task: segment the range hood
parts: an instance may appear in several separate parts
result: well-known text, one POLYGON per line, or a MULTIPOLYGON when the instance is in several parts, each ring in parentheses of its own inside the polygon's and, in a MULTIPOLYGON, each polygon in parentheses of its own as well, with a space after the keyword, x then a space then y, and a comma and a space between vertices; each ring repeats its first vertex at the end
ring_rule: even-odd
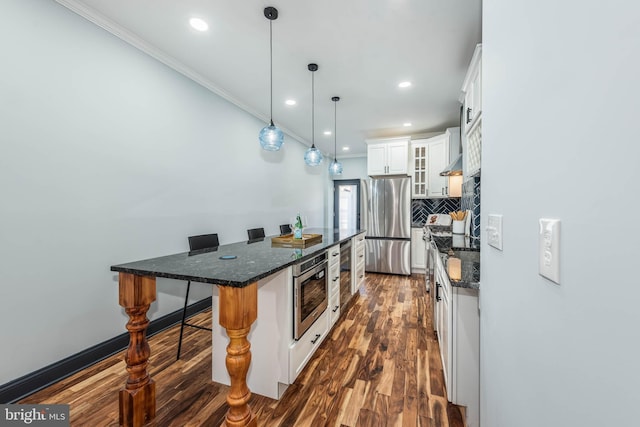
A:
POLYGON ((454 161, 449 164, 441 173, 440 171, 440 176, 451 176, 462 175, 462 154, 458 154, 454 161))

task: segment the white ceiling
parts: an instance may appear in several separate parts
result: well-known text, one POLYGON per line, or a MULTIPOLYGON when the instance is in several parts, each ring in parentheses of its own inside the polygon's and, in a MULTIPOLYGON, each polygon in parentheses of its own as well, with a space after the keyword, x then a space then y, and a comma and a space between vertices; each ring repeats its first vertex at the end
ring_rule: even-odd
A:
POLYGON ((334 129, 334 104, 330 97, 341 96, 337 106, 337 134, 338 158, 366 154, 365 139, 420 134, 440 131, 459 124, 460 105, 458 99, 464 77, 476 44, 481 41, 481 0, 216 0, 56 0, 64 5, 143 50, 266 122, 269 116, 269 21, 262 12, 266 6, 275 6, 280 15, 273 23, 273 117, 276 125, 307 145, 311 144, 311 73, 307 68, 307 63, 314 62, 320 67, 315 74, 315 143, 324 153, 333 153, 334 137, 322 133, 334 129), (191 28, 188 22, 191 17, 200 17, 209 23, 209 31, 202 33, 191 28), (400 90, 398 83, 407 79, 414 84, 409 88, 400 90), (289 98, 297 100, 297 106, 285 106, 284 101, 289 98), (412 127, 403 127, 404 122, 412 122, 412 127), (342 151, 342 146, 350 146, 349 152, 342 151))

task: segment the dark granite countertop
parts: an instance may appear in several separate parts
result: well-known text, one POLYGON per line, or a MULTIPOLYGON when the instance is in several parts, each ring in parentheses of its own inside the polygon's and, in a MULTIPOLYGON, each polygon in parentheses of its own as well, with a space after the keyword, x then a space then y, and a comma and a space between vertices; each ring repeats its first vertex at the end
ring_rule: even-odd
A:
POLYGON ((323 234, 322 242, 313 245, 305 249, 277 247, 272 245, 271 236, 253 241, 247 241, 224 245, 208 250, 187 252, 111 266, 111 271, 123 272, 132 274, 193 281, 237 287, 242 287, 268 276, 293 264, 310 258, 329 247, 347 240, 364 231, 359 229, 340 231, 332 229, 311 229, 304 229, 305 233, 323 234), (235 259, 220 259, 220 257, 234 255, 235 259))
POLYGON ((436 243, 442 259, 445 270, 449 277, 452 286, 474 289, 479 289, 480 283, 480 241, 476 239, 472 239, 468 237, 454 235, 450 237, 436 236, 431 236, 431 239, 436 243))

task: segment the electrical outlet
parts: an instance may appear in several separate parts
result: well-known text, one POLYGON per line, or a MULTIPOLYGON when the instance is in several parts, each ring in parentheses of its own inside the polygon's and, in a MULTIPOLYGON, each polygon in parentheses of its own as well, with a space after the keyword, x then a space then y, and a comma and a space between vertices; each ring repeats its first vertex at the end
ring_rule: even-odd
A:
POLYGON ((552 219, 540 218, 539 223, 539 274, 555 283, 560 284, 560 219, 552 219))
POLYGON ((502 221, 503 215, 489 214, 488 217, 487 236, 487 240, 489 245, 494 247, 497 249, 502 250, 502 240, 503 242, 502 233, 502 221))

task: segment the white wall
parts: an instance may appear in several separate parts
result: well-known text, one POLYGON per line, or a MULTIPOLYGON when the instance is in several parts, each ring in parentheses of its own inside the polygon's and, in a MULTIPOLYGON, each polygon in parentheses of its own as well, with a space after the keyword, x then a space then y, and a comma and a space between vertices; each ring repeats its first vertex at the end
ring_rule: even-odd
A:
POLYGON ((333 177, 331 178, 339 180, 354 179, 368 179, 367 170, 367 160, 366 155, 365 157, 337 158, 342 163, 343 167, 343 173, 339 176, 333 177))
MULTIPOLYGON (((0 315, 2 350, 0 357, 0 384, 11 380, 122 333, 127 319, 117 301, 117 275, 109 271, 110 265, 188 250, 187 235, 217 231, 222 244, 246 239, 246 228, 263 227, 272 235, 299 210, 308 217, 311 225, 324 225, 329 181, 326 169, 312 171, 303 164, 304 146, 289 138, 283 152, 269 153, 260 150, 257 134, 265 124, 141 52, 52 1, 4 0, 0 9, 0 50, 2 57, 0 88, 0 181, 2 200, 0 214, 0 256, 2 279, 0 290, 0 315)), ((185 287, 183 282, 158 279, 158 301, 152 306, 149 318, 155 318, 181 308, 185 287)), ((212 294, 209 285, 196 286, 196 299, 212 294)))
POLYGON ((483 427, 619 426, 637 424, 637 407, 640 400, 640 371, 637 360, 640 353, 640 280, 637 269, 640 235, 635 216, 640 209, 640 203, 635 190, 640 181, 638 127, 638 77, 640 73, 640 3, 629 1, 569 1, 485 0, 483 22, 483 100, 482 221, 485 226, 488 213, 504 214, 504 251, 489 247, 483 234, 481 290, 481 417, 483 427), (561 218, 561 285, 555 285, 537 274, 537 222, 540 217, 561 218))

